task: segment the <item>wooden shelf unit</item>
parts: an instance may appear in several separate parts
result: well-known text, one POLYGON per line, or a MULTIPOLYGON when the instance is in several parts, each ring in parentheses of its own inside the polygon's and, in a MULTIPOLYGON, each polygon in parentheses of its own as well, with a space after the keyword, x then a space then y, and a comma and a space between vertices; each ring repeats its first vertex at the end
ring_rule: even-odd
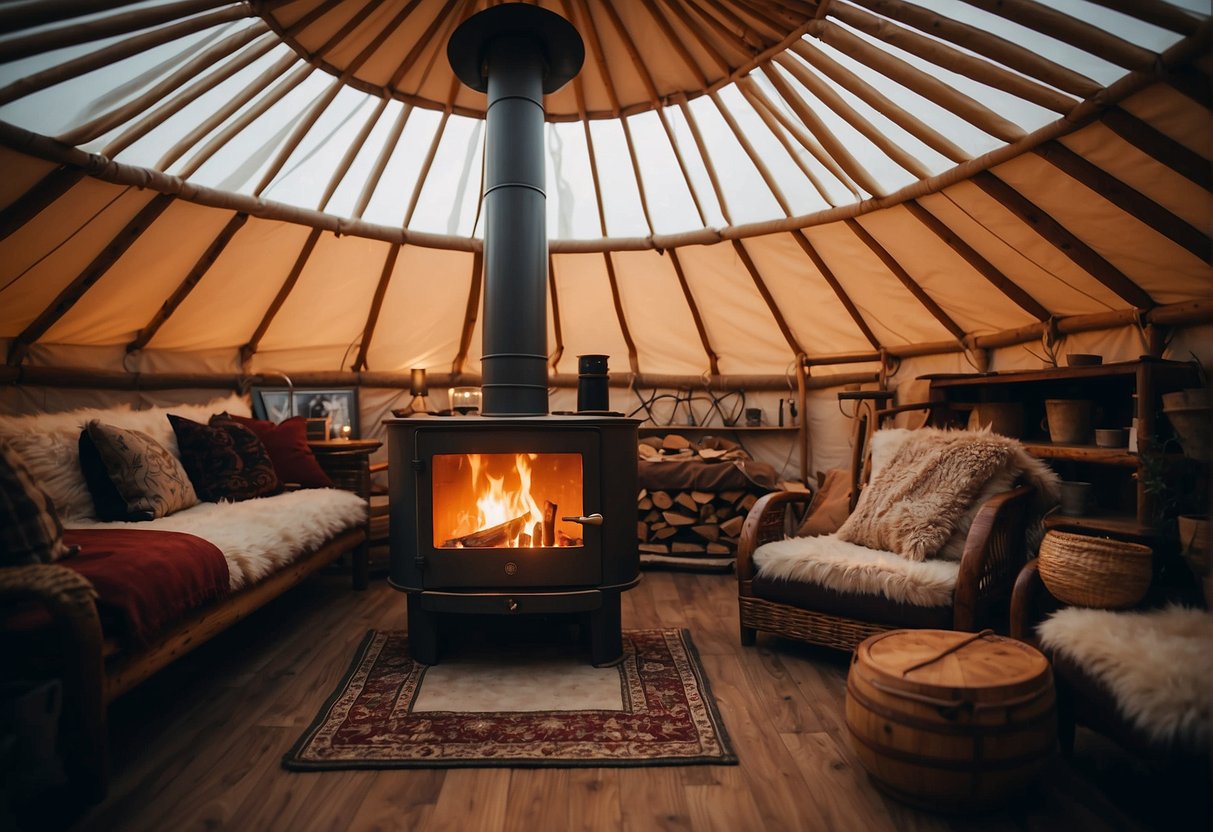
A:
MULTIPOLYGON (((1193 464, 1165 443, 1171 432, 1161 409, 1161 394, 1201 385, 1195 364, 1143 357, 1136 360, 1102 365, 977 374, 929 375, 931 401, 944 404, 934 412, 936 424, 964 424, 972 407, 983 402, 1022 402, 1024 409, 1025 436, 1019 437, 1031 455, 1047 460, 1064 479, 1089 481, 1093 484, 1094 505, 1089 516, 1076 517, 1054 514, 1047 519, 1048 527, 1100 534, 1147 543, 1159 540, 1156 499, 1141 476, 1147 462, 1159 459, 1175 467, 1193 464), (1128 428, 1136 418, 1138 426, 1137 449, 1051 443, 1044 422, 1046 399, 1084 399, 1094 402, 1093 427, 1128 428)), ((1207 482, 1206 471, 1196 475, 1207 482)))

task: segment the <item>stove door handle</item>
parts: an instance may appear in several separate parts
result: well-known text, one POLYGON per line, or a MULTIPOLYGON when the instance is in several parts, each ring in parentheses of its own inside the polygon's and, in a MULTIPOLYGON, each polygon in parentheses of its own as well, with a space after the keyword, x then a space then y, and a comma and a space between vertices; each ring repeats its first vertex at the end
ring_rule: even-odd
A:
POLYGON ((578 523, 583 526, 601 526, 603 523, 603 516, 599 513, 595 513, 585 516, 565 516, 561 518, 562 521, 578 523))

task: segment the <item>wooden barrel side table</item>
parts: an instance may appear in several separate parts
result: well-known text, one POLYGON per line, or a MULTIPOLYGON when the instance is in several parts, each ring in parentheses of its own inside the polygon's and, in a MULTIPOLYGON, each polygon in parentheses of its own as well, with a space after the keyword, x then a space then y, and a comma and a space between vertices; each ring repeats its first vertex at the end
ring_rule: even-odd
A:
POLYGON ((958 813, 995 807, 1024 790, 1033 781, 1056 747, 1055 695, 1050 664, 1040 652, 1023 642, 985 632, 978 634, 939 630, 894 630, 869 637, 856 648, 847 680, 846 719, 853 747, 876 786, 897 799, 922 808, 958 813))

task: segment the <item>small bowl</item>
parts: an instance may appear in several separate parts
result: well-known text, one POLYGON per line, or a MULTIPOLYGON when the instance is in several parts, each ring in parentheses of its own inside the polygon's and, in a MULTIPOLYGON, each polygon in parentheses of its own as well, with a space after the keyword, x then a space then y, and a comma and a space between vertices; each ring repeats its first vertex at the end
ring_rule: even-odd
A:
POLYGON ((1067 366, 1073 367, 1080 366, 1096 366, 1102 364, 1102 355, 1094 354, 1071 353, 1066 355, 1067 366))
POLYGON ((1120 428, 1113 429, 1095 429, 1095 442, 1098 447, 1107 448, 1121 448, 1127 446, 1129 433, 1128 429, 1120 428))

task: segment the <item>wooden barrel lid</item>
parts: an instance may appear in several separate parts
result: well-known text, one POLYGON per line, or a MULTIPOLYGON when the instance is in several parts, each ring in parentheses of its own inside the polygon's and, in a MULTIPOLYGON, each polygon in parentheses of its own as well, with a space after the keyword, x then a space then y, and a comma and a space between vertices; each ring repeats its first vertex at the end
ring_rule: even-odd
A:
POLYGON ((1051 679, 1048 661, 1038 650, 1022 642, 990 633, 977 634, 942 630, 892 630, 870 637, 857 647, 855 663, 877 673, 886 684, 892 684, 903 690, 929 694, 961 690, 970 692, 972 699, 1000 698, 1011 694, 1036 690, 1051 679))

